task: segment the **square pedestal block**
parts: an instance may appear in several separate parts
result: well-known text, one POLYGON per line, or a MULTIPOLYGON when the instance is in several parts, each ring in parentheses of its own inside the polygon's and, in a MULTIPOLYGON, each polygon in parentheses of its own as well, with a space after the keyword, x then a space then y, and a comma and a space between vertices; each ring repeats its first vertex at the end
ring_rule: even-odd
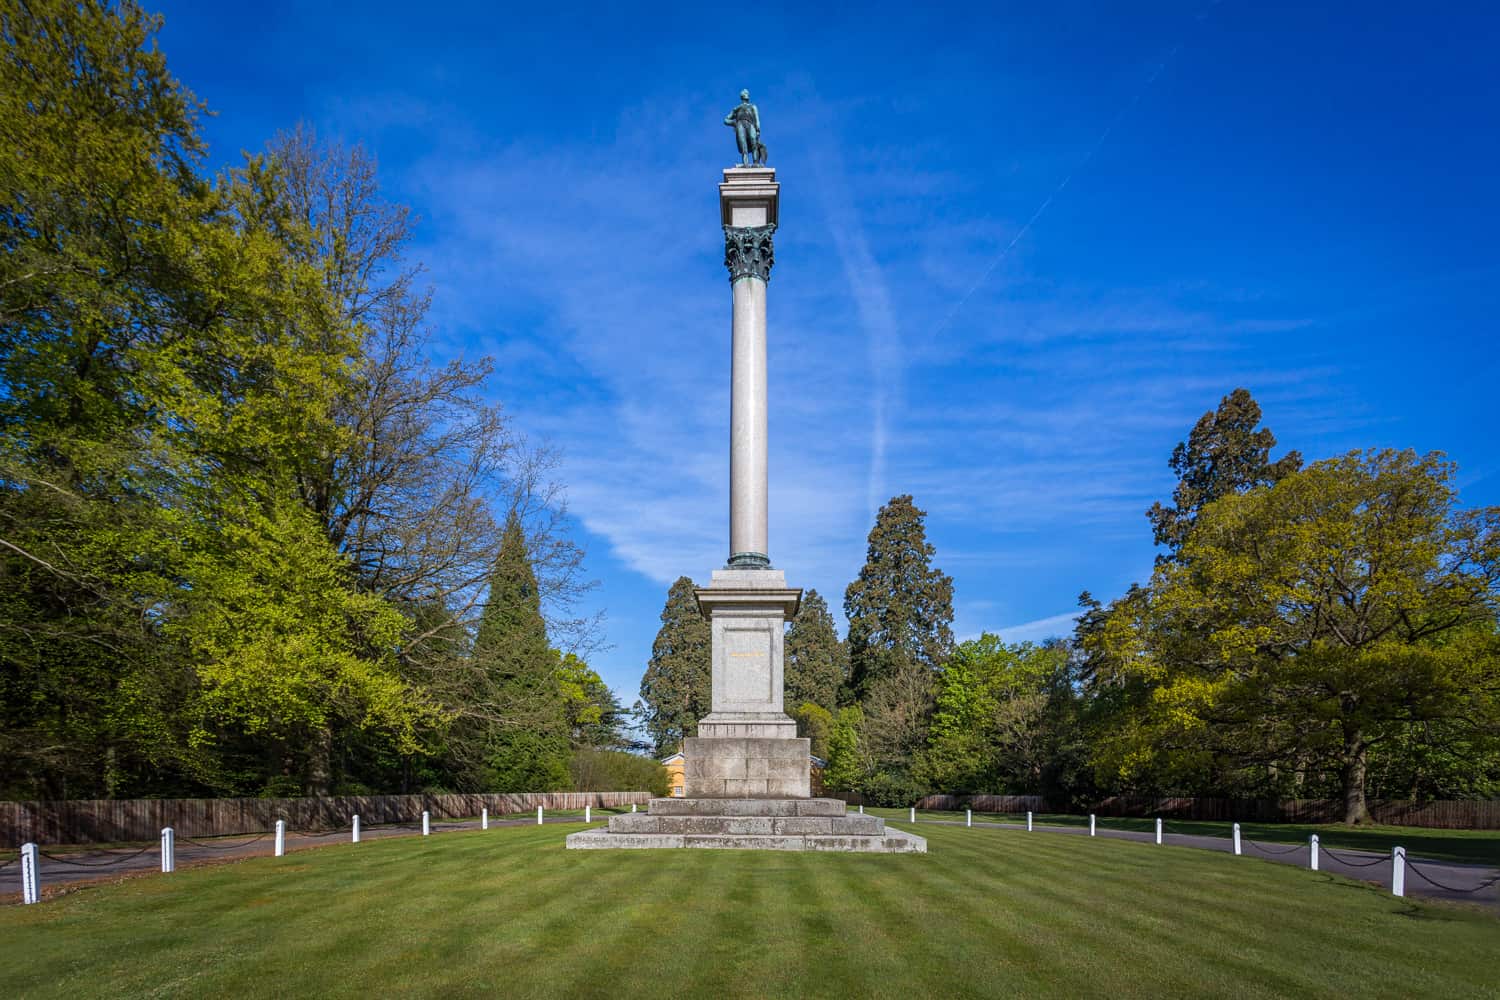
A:
POLYGON ((726 738, 692 737, 685 740, 684 751, 686 794, 688 798, 810 798, 810 740, 803 738, 726 738))

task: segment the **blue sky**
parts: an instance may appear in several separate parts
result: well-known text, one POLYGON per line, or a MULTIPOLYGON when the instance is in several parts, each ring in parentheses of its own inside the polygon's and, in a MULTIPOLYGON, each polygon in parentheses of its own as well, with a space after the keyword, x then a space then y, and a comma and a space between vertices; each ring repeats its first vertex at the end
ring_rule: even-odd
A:
POLYGON ((758 104, 783 196, 770 303, 771 556, 793 585, 818 588, 836 609, 860 566, 875 507, 895 493, 913 493, 956 592, 956 632, 1036 639, 1065 631, 1080 589, 1108 599, 1149 574, 1153 551, 1144 510, 1173 486, 1166 459, 1197 418, 1237 385, 1251 389, 1282 444, 1315 459, 1363 446, 1444 450, 1458 463, 1465 504, 1500 504, 1495 316, 1500 313, 1498 12, 1490 5, 1216 3, 843 6, 840 14, 794 5, 257 4, 158 1, 171 68, 218 113, 205 126, 218 165, 300 121, 377 154, 386 191, 422 216, 414 255, 428 266, 437 357, 494 357, 493 391, 523 432, 560 449, 573 514, 598 584, 585 611, 604 610, 608 644, 593 663, 628 703, 635 698, 668 583, 683 573, 703 581, 727 556, 729 292, 715 187, 736 154, 722 118, 747 86, 758 104))

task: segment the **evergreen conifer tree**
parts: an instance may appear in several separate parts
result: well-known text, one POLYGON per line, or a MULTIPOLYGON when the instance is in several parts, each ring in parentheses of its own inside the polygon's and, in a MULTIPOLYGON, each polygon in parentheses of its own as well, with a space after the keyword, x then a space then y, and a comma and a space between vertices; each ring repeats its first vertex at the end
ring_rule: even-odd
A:
POLYGON ((931 714, 935 674, 952 652, 952 578, 930 565, 936 549, 925 539, 924 512, 916 507, 910 495, 901 495, 882 507, 870 534, 866 564, 846 592, 845 611, 849 622, 848 649, 851 687, 864 713, 858 727, 862 756, 871 770, 862 790, 885 789, 877 798, 901 799, 913 793, 909 778, 915 757, 924 745, 931 714))
POLYGON ((644 710, 644 726, 659 755, 673 752, 684 737, 695 734, 698 720, 711 710, 711 634, 709 624, 698 609, 692 580, 685 576, 672 583, 661 618, 662 625, 653 644, 652 655, 641 684, 641 698, 644 710))
POLYGON ((1294 450, 1272 463, 1268 452, 1276 446, 1276 437, 1268 428, 1258 427, 1262 411, 1247 389, 1238 388, 1223 398, 1215 411, 1204 413, 1192 430, 1187 441, 1177 443, 1169 463, 1179 480, 1173 492, 1172 508, 1156 502, 1147 512, 1157 545, 1167 546, 1171 554, 1158 557, 1158 561, 1174 558, 1184 542, 1200 510, 1217 499, 1276 482, 1301 467, 1301 454, 1294 450))
POLYGON ((475 643, 474 656, 479 672, 493 684, 495 715, 488 736, 488 782, 496 791, 550 791, 569 788, 569 732, 560 680, 560 656, 548 643, 536 578, 526 551, 525 533, 514 512, 508 519, 475 643))
POLYGON ((910 666, 929 673, 941 666, 953 649, 952 578, 930 565, 936 549, 925 538, 924 512, 916 507, 910 494, 895 497, 881 508, 868 538, 867 562, 845 592, 845 614, 849 621, 848 648, 851 686, 862 699, 875 679, 894 676, 910 666))
POLYGON ((785 690, 784 704, 789 712, 808 702, 821 706, 831 713, 836 710, 838 690, 847 677, 847 657, 845 649, 836 632, 834 622, 825 599, 813 588, 807 592, 787 633, 785 641, 785 690))

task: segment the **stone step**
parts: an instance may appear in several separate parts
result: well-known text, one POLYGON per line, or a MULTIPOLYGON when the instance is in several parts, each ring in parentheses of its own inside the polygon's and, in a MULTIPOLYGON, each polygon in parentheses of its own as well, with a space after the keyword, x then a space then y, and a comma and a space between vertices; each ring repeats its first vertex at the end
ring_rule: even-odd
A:
POLYGON ((648 812, 653 815, 738 816, 750 817, 759 816, 842 816, 848 812, 845 803, 837 799, 799 798, 660 798, 649 801, 648 812))
POLYGON ((880 817, 861 815, 819 816, 789 816, 657 815, 646 813, 616 815, 609 820, 610 833, 668 834, 880 836, 885 834, 884 822, 880 817))
POLYGON ((681 848, 888 853, 926 853, 927 846, 924 838, 897 830, 888 830, 884 836, 818 836, 776 835, 766 836, 748 835, 616 833, 600 829, 593 829, 570 834, 566 839, 567 849, 670 849, 681 848))

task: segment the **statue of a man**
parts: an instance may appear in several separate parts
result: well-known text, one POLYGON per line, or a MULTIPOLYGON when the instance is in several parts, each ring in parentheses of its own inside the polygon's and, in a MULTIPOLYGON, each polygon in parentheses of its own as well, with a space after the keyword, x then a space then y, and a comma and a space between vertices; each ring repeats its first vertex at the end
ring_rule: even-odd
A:
POLYGON ((742 90, 740 94, 741 102, 724 118, 724 124, 735 129, 737 146, 742 158, 742 167, 764 159, 759 150, 763 148, 760 142, 760 124, 757 107, 750 101, 749 90, 742 90))

